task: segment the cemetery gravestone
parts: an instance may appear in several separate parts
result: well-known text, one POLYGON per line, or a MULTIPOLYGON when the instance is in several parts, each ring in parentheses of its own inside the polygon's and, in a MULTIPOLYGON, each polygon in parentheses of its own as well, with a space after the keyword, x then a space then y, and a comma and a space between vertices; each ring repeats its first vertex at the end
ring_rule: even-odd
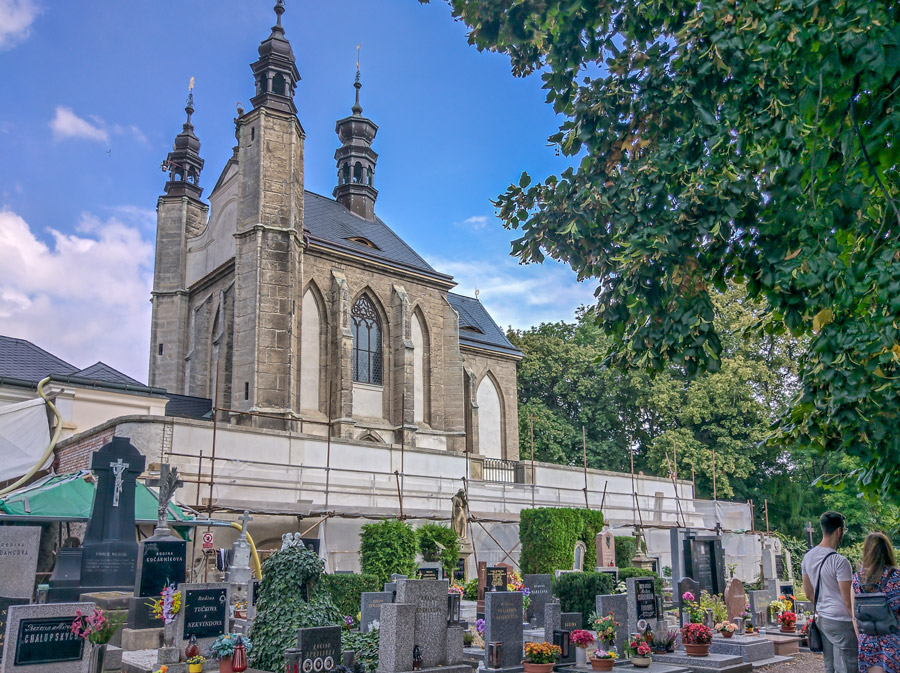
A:
POLYGON ((361 617, 359 626, 359 630, 364 633, 368 632, 370 624, 375 621, 380 621, 380 614, 382 605, 386 603, 391 603, 393 599, 393 592, 361 592, 361 617))
MULTIPOLYGON (((564 632, 567 641, 572 632, 582 628, 582 614, 577 612, 570 613, 560 613, 560 626, 559 630, 564 632)), ((561 663, 571 663, 575 661, 576 654, 574 645, 569 642, 568 647, 563 649, 567 652, 567 656, 561 657, 557 660, 561 663)))
POLYGON ((544 641, 553 643, 553 633, 560 629, 561 617, 561 603, 553 601, 545 604, 544 623, 544 641))
POLYGON ((486 580, 485 591, 506 591, 508 580, 508 570, 506 566, 488 566, 486 569, 486 580))
POLYGON ((94 603, 57 603, 36 605, 18 605, 10 607, 7 628, 7 636, 0 667, 4 673, 24 672, 57 673, 87 673, 90 666, 90 645, 70 631, 77 609, 88 614, 94 609, 94 603))
POLYGON ((182 607, 176 616, 176 647, 181 651, 192 635, 196 637, 200 650, 204 651, 218 636, 228 632, 229 612, 229 585, 225 583, 188 584, 177 586, 182 598, 182 607))
POLYGON ((684 552, 685 576, 691 577, 699 583, 701 589, 713 594, 720 594, 724 592, 724 556, 721 543, 721 539, 717 536, 690 536, 684 540, 685 548, 684 552))
POLYGON ((617 594, 613 595, 598 595, 595 600, 597 613, 601 616, 605 616, 612 614, 613 618, 619 625, 616 629, 616 639, 615 646, 621 658, 624 654, 624 648, 628 635, 628 596, 624 594, 617 594))
POLYGON ((441 579, 441 567, 439 563, 432 564, 423 564, 418 567, 415 574, 416 579, 425 580, 437 580, 441 579))
POLYGON ((255 619, 256 615, 256 607, 259 595, 261 580, 257 579, 250 580, 248 587, 248 618, 255 619))
POLYGON ((33 595, 41 528, 34 526, 0 526, 0 591, 0 656, 2 656, 8 611, 11 606, 29 604, 33 595))
POLYGON ((595 554, 596 566, 599 568, 616 567, 614 536, 611 531, 607 529, 597 534, 595 540, 595 554))
POLYGON ((724 598, 729 620, 735 620, 745 611, 747 603, 747 596, 742 582, 736 578, 732 578, 727 582, 724 598))
POLYGON ((689 593, 694 596, 695 602, 700 600, 700 584, 689 577, 683 577, 678 583, 678 592, 677 590, 680 623, 684 625, 687 619, 685 609, 685 603, 687 602, 684 598, 685 593, 689 593))
POLYGON ((298 630, 297 648, 302 652, 301 667, 302 673, 321 673, 329 671, 341 664, 341 629, 338 625, 312 628, 302 628, 298 630))
POLYGON ((386 603, 382 605, 380 616, 378 663, 378 673, 393 673, 411 671, 413 666, 413 648, 410 643, 409 634, 414 632, 415 624, 415 605, 394 603, 386 603))
POLYGON ((757 623, 758 619, 757 615, 764 613, 768 616, 769 604, 774 598, 772 594, 769 590, 754 590, 749 592, 749 596, 750 610, 757 627, 765 625, 757 623))
POLYGON ((778 591, 779 597, 783 596, 788 597, 792 596, 794 592, 794 588, 792 583, 779 583, 778 587, 778 591))
POLYGON ((413 636, 410 642, 409 633, 404 634, 410 649, 418 644, 422 657, 422 668, 429 668, 444 664, 447 634, 447 599, 449 584, 448 580, 399 580, 398 585, 396 603, 410 604, 415 607, 413 636))
POLYGON ((628 600, 628 628, 629 634, 636 633, 641 630, 638 624, 642 619, 652 627, 659 616, 657 612, 657 603, 653 579, 636 577, 626 579, 626 584, 628 600))
POLYGON ((523 637, 523 596, 521 592, 488 592, 485 597, 485 655, 484 664, 485 668, 489 668, 489 654, 487 644, 497 642, 502 644, 500 668, 506 668, 519 667, 522 659, 523 637))
POLYGON ((534 625, 538 628, 543 628, 544 612, 544 608, 548 601, 552 600, 551 588, 552 586, 552 575, 546 574, 525 574, 523 577, 524 584, 529 590, 529 598, 530 602, 526 617, 529 622, 534 621, 534 625))

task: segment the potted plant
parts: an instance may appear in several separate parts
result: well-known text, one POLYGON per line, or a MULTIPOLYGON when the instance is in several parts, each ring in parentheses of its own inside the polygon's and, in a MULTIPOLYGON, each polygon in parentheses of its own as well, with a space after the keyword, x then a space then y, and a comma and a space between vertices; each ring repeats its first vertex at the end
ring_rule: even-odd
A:
POLYGON ((247 619, 247 601, 238 601, 234 606, 234 619, 247 619))
POLYGON ((561 653, 561 647, 545 642, 540 643, 528 642, 524 646, 525 656, 523 663, 524 673, 551 673, 556 659, 561 653))
POLYGON ((780 629, 782 632, 791 633, 795 632, 796 628, 797 616, 793 611, 785 611, 780 614, 778 618, 780 625, 780 629))
POLYGON ((91 673, 100 673, 103 669, 103 663, 108 643, 116 632, 125 622, 126 615, 119 612, 114 612, 111 618, 101 609, 95 607, 92 613, 88 615, 83 614, 80 609, 76 610, 76 615, 69 629, 78 637, 92 644, 91 661, 91 673))
POLYGON ((203 666, 206 661, 205 657, 201 655, 196 655, 186 660, 188 668, 189 673, 202 673, 203 669, 203 666))
POLYGON ((653 652, 656 654, 665 654, 668 647, 668 635, 661 632, 657 635, 653 635, 652 646, 653 652))
POLYGON ((569 639, 572 644, 576 646, 576 666, 586 666, 586 648, 595 642, 595 638, 590 631, 582 630, 576 630, 571 632, 569 639))
POLYGON ((626 653, 630 658, 632 665, 639 668, 644 668, 649 667, 652 661, 650 646, 645 641, 635 639, 630 641, 626 649, 626 653))
POLYGON ((597 635, 597 640, 603 643, 605 649, 609 650, 614 647, 616 636, 616 628, 620 625, 615 620, 611 612, 607 616, 602 616, 595 612, 590 615, 589 620, 593 628, 597 635))
POLYGON ((668 630, 666 637, 666 653, 673 653, 675 650, 675 645, 677 641, 678 635, 678 630, 668 630))
POLYGON ((731 638, 738 629, 738 628, 734 623, 730 622, 720 622, 715 625, 715 630, 722 634, 723 637, 727 638, 731 638))
POLYGON ((590 657, 591 668, 596 671, 612 671, 614 665, 617 658, 616 653, 608 650, 598 649, 590 657))
MULTIPOLYGON (((218 659, 219 669, 220 673, 233 673, 232 660, 238 636, 230 634, 222 634, 209 646, 208 653, 208 657, 218 659)), ((252 644, 250 640, 247 636, 240 636, 247 654, 252 650, 252 644)))
POLYGON ((688 655, 690 656, 703 657, 708 656, 713 636, 713 632, 707 625, 700 623, 691 623, 681 628, 681 632, 682 642, 688 655))
POLYGON ((745 629, 745 633, 749 634, 753 634, 755 630, 755 629, 754 625, 752 621, 749 621, 746 625, 745 629))

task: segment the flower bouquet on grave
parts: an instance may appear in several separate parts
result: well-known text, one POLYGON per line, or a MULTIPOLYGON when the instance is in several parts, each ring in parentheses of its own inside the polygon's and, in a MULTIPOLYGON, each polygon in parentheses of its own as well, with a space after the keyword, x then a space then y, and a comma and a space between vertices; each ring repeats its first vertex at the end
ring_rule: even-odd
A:
POLYGON ((616 628, 620 625, 615 620, 611 612, 607 616, 602 616, 595 612, 589 616, 589 621, 597 635, 597 640, 602 642, 608 651, 615 646, 616 632, 616 628))
POLYGON ((591 656, 589 660, 594 671, 611 671, 617 658, 617 654, 615 652, 598 648, 591 656))
POLYGON ((176 590, 174 584, 168 584, 161 592, 160 599, 154 599, 145 605, 150 606, 153 619, 161 620, 166 624, 173 623, 182 606, 182 600, 181 593, 176 590))
POLYGON ((675 650, 675 645, 677 641, 678 635, 678 630, 668 630, 666 637, 666 653, 673 653, 675 650))
POLYGON ((576 647, 576 666, 582 666, 586 665, 586 648, 595 642, 595 638, 590 631, 578 629, 571 632, 569 639, 570 643, 576 647))
POLYGON ((94 646, 91 653, 91 669, 95 671, 102 671, 107 645, 115 633, 125 622, 126 614, 118 612, 114 613, 111 618, 106 615, 102 609, 95 607, 92 613, 88 615, 83 614, 80 609, 76 610, 76 615, 70 627, 71 632, 94 646))
POLYGON ((651 645, 654 653, 657 654, 665 654, 668 647, 668 634, 659 633, 654 635, 651 645))
POLYGON ((650 646, 643 640, 634 639, 630 641, 626 649, 626 653, 630 658, 632 665, 639 668, 644 668, 648 667, 652 661, 650 646))
POLYGON ((706 615, 700 601, 696 599, 694 595, 689 591, 687 591, 682 594, 682 600, 684 605, 684 609, 689 616, 690 622, 696 624, 702 624, 705 620, 706 615))
POLYGON ((524 645, 525 658, 522 663, 524 668, 524 673, 551 673, 556 659, 561 653, 561 649, 559 646, 546 642, 539 643, 529 642, 524 645))
POLYGON ((349 615, 345 615, 343 618, 343 626, 348 632, 357 624, 357 620, 353 616, 349 615))
POLYGON ((720 633, 726 638, 731 638, 738 629, 738 628, 735 624, 731 622, 723 621, 715 624, 715 630, 720 633))
POLYGON ((780 630, 784 632, 793 632, 796 630, 797 616, 793 611, 784 611, 777 617, 780 624, 780 630))
POLYGON ((713 632, 707 625, 700 623, 690 623, 681 628, 681 632, 682 642, 688 655, 702 657, 708 655, 713 636, 713 632))

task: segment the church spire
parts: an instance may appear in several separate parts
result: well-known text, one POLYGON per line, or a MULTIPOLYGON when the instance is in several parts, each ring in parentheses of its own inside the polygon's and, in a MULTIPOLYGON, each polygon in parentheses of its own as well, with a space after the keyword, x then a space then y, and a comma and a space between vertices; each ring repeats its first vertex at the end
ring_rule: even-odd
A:
POLYGON ((199 154, 200 142, 194 132, 192 117, 194 111, 193 90, 195 78, 191 77, 188 96, 185 109, 186 119, 181 133, 176 136, 173 145, 173 149, 167 156, 161 167, 162 171, 170 173, 164 192, 168 195, 182 195, 191 196, 199 199, 202 191, 198 184, 204 161, 199 154))
POLYGON ((359 45, 357 51, 357 69, 354 83, 355 93, 355 101, 351 109, 351 116, 338 120, 335 129, 342 145, 335 153, 338 172, 338 183, 333 191, 333 195, 339 203, 352 212, 367 220, 374 220, 374 204, 378 193, 374 186, 374 171, 378 156, 370 147, 379 128, 369 119, 362 116, 362 108, 359 98, 361 86, 359 64, 359 45))
POLYGON ((277 0, 274 10, 276 17, 276 24, 272 27, 270 36, 259 45, 258 52, 260 58, 250 66, 254 76, 256 95, 251 99, 254 109, 264 107, 296 114, 297 110, 293 98, 296 85, 300 78, 295 62, 294 54, 289 41, 285 39, 282 24, 282 16, 285 11, 284 0, 277 0))

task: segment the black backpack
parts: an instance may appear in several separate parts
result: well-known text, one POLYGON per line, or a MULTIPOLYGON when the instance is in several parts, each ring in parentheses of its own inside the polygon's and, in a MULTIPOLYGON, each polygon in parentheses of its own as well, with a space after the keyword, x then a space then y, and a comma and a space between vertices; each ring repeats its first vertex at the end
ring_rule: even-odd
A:
MULTIPOLYGON (((900 630, 897 618, 889 603, 887 596, 883 593, 859 593, 854 596, 854 617, 857 623, 860 633, 873 636, 881 636, 897 634, 900 630)), ((867 588, 877 588, 876 584, 860 585, 863 590, 867 588)))

